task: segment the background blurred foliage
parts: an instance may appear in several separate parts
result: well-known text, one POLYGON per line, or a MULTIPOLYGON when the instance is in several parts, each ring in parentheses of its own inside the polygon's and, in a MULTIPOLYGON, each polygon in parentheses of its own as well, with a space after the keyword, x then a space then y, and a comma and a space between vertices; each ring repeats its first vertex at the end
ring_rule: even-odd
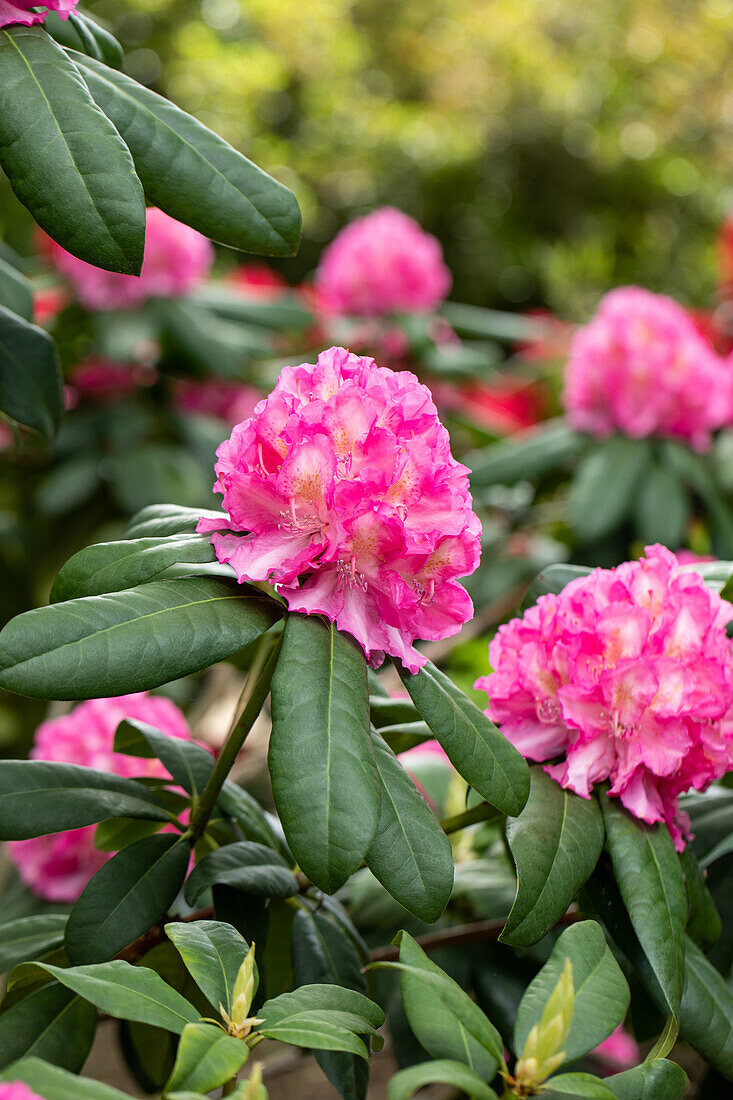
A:
MULTIPOLYGON (((733 200, 733 86, 729 78, 733 49, 733 0, 494 0, 145 0, 91 0, 89 11, 107 21, 126 47, 129 74, 172 97, 297 191, 306 222, 300 256, 278 265, 294 281, 311 271, 324 244, 352 217, 387 201, 408 211, 442 239, 455 278, 454 299, 505 307, 545 304, 568 316, 584 318, 608 286, 633 281, 699 305, 708 299, 714 284, 713 241, 716 225, 733 200)), ((2 195, 0 223, 18 212, 2 195)))

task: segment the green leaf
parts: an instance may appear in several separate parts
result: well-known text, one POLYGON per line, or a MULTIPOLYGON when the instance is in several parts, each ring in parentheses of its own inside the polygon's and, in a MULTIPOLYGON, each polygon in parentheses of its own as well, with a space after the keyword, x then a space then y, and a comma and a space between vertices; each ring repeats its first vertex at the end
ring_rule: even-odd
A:
POLYGON ((513 946, 527 947, 537 942, 557 923, 593 871, 603 847, 604 831, 602 814, 596 798, 584 799, 562 788, 539 767, 531 767, 530 772, 530 796, 520 816, 507 822, 506 836, 517 870, 517 895, 500 940, 513 946))
POLYGON ((185 534, 193 536, 200 518, 220 519, 224 528, 229 516, 222 511, 183 507, 178 505, 157 504, 145 507, 131 519, 124 533, 125 539, 133 539, 185 534))
POLYGON ((87 597, 30 611, 13 619, 0 634, 0 688, 35 697, 68 699, 113 696, 149 689, 207 667, 229 657, 269 629, 280 613, 274 601, 243 598, 237 585, 221 581, 193 578, 153 582, 106 596, 87 597))
POLYGON ((247 841, 225 845, 206 855, 197 865, 186 882, 184 894, 189 905, 193 906, 201 895, 213 885, 225 885, 234 887, 256 896, 268 898, 286 898, 298 893, 298 884, 292 872, 278 852, 266 846, 247 841))
POLYGON ((49 985, 34 991, 0 1015, 0 1068, 5 1068, 24 1056, 35 1056, 74 1072, 80 1072, 91 1049, 97 1022, 97 1014, 93 1007, 71 992, 56 985, 49 985))
POLYGON ((0 840, 19 840, 79 828, 111 817, 122 816, 165 821, 169 820, 155 793, 136 781, 85 767, 41 761, 5 761, 0 769, 0 840))
POLYGON ((687 1086, 687 1078, 681 1067, 675 1063, 664 1059, 654 1059, 627 1071, 615 1074, 608 1078, 606 1082, 612 1094, 620 1100, 683 1100, 687 1086))
POLYGON ((553 564, 540 572, 531 583, 522 602, 522 611, 534 605, 542 594, 559 594, 567 584, 576 579, 588 576, 592 571, 589 567, 561 564, 553 564))
POLYGON ((584 1073, 569 1073, 551 1077, 543 1086, 543 1092, 546 1091, 550 1097, 584 1097, 590 1100, 614 1100, 615 1095, 604 1081, 590 1074, 584 1073))
POLYGON ((239 970, 248 952, 249 945, 232 925, 212 920, 173 922, 165 925, 165 932, 180 954, 187 969, 202 992, 216 1010, 221 1004, 231 1016, 233 1003, 232 993, 239 970))
POLYGON ((196 373, 219 375, 240 381, 253 360, 272 357, 276 350, 272 337, 263 329, 239 324, 218 318, 209 311, 191 304, 187 299, 158 299, 155 308, 166 353, 177 362, 190 365, 196 373))
POLYGON ((399 666, 398 671, 416 707, 442 746, 452 763, 467 782, 487 801, 509 815, 518 815, 526 802, 529 792, 529 771, 525 761, 484 713, 443 673, 429 661, 414 677, 399 666))
POLYGON ((398 1072, 390 1081, 388 1087, 388 1100, 407 1100, 424 1087, 434 1083, 447 1084, 464 1092, 474 1100, 497 1100, 497 1095, 475 1072, 462 1063, 446 1059, 443 1059, 409 1067, 398 1072))
POLYGON ((122 817, 111 818, 99 823, 95 831, 94 846, 100 851, 116 853, 138 840, 151 836, 160 831, 162 826, 160 822, 143 821, 122 817))
POLYGON ((51 439, 56 432, 63 410, 63 397, 61 373, 54 343, 48 334, 0 305, 0 410, 16 421, 41 433, 51 439))
POLYGON ((269 749, 269 765, 275 803, 292 853, 308 878, 327 893, 334 893, 361 864, 377 828, 380 793, 370 734, 366 664, 363 652, 347 637, 319 617, 291 614, 286 623, 281 651, 272 681, 272 733, 269 749))
POLYGON ((258 1017, 270 1025, 281 1022, 299 1014, 312 1012, 329 1011, 339 1012, 355 1018, 359 1018, 358 1022, 365 1025, 364 1032, 381 1027, 385 1019, 384 1013, 378 1005, 357 991, 331 984, 317 984, 303 985, 293 992, 286 993, 265 1002, 258 1012, 258 1017))
POLYGON ((688 935, 704 950, 714 945, 720 937, 722 930, 721 918, 691 846, 689 842, 679 857, 683 871, 688 900, 688 916, 686 930, 688 935))
POLYGON ((596 443, 578 465, 571 484, 569 503, 571 521, 580 539, 589 542, 603 537, 618 527, 628 515, 651 455, 649 441, 616 435, 601 443, 596 443))
POLYGON ((380 730, 386 726, 414 724, 419 720, 420 716, 413 703, 408 699, 393 699, 389 697, 383 697, 370 694, 369 700, 370 706, 370 720, 375 727, 380 730))
POLYGON ((258 1033, 268 1038, 313 1050, 319 1050, 349 1052, 367 1060, 369 1056, 366 1046, 354 1031, 341 1026, 339 1021, 343 1020, 342 1014, 323 1009, 317 1012, 300 1012, 273 1024, 265 1023, 258 1028, 258 1033))
POLYGON ((575 995, 574 1010, 570 1032, 563 1046, 568 1063, 592 1050, 608 1037, 623 1020, 628 1007, 630 994, 626 980, 607 944, 600 925, 590 920, 572 925, 564 931, 557 941, 547 962, 526 990, 518 1009, 514 1037, 514 1052, 522 1052, 531 1027, 540 1020, 543 1010, 561 975, 567 958, 571 959, 575 995))
POLYGON ((34 1057, 28 1057, 0 1075, 0 1081, 23 1081, 36 1093, 43 1096, 45 1100, 130 1100, 128 1095, 101 1082, 78 1076, 42 1061, 34 1057))
POLYGON ((110 959, 161 920, 176 897, 185 878, 190 858, 190 846, 177 835, 165 834, 143 838, 122 849, 95 874, 84 889, 69 915, 65 939, 66 949, 72 964, 95 963, 110 959))
POLYGON ((447 301, 440 306, 439 313, 446 318, 459 335, 474 338, 488 337, 511 344, 521 341, 544 340, 551 334, 551 327, 544 319, 523 313, 492 310, 472 305, 447 301))
POLYGON ((667 466, 655 463, 645 474, 636 489, 635 520, 637 537, 646 545, 658 543, 673 548, 678 547, 683 540, 691 508, 690 498, 678 475, 667 466))
POLYGON ((51 592, 51 602, 56 603, 82 596, 93 596, 122 590, 152 580, 171 565, 180 563, 193 564, 214 562, 216 558, 209 536, 183 534, 164 537, 132 539, 90 546, 80 551, 67 561, 57 576, 51 592))
POLYGON ((143 189, 135 172, 131 154, 115 127, 94 102, 78 69, 42 28, 15 26, 0 31, 0 162, 16 194, 44 230, 68 251, 94 266, 130 275, 138 275, 142 267, 146 223, 143 189))
POLYGON ((87 13, 76 10, 69 17, 83 45, 85 53, 99 61, 103 62, 116 69, 122 69, 124 62, 124 55, 121 45, 111 33, 94 20, 87 13))
POLYGON ((155 971, 120 960, 63 969, 43 962, 32 964, 35 968, 45 971, 67 988, 74 991, 101 1011, 114 1017, 153 1025, 180 1035, 187 1023, 198 1023, 199 1015, 195 1008, 179 993, 166 983, 155 971))
POLYGON ((617 883, 632 924, 664 994, 669 1009, 678 1021, 684 974, 684 932, 687 919, 687 901, 682 870, 669 832, 664 823, 651 828, 629 814, 616 801, 603 795, 601 799, 608 846, 617 883))
POLYGON ((188 1024, 182 1032, 174 1068, 164 1090, 165 1094, 184 1090, 196 1093, 207 1093, 223 1085, 237 1074, 247 1060, 249 1049, 242 1040, 226 1035, 219 1027, 206 1023, 188 1024))
POLYGON ((72 51, 68 54, 79 67, 96 102, 114 123, 131 152, 148 201, 217 242, 245 251, 274 256, 292 256, 298 249, 302 219, 294 195, 192 117, 147 88, 85 56, 72 51))
POLYGON ((257 1032, 267 1037, 315 1050, 347 1052, 368 1059, 367 1048, 358 1035, 372 1035, 377 1049, 381 1048, 381 1039, 374 1030, 384 1022, 384 1014, 380 1007, 357 991, 330 984, 305 985, 291 993, 286 993, 266 1002, 258 1011, 258 1018, 263 1021, 257 1032))
POLYGON ((729 1080, 733 1080, 733 991, 719 972, 690 938, 686 936, 685 957, 685 977, 680 1012, 680 1036, 698 1051, 709 1063, 729 1080))
POLYGON ((255 841, 278 851, 286 858, 290 858, 286 845, 275 831, 266 813, 255 799, 247 791, 231 780, 226 780, 216 803, 220 810, 237 822, 247 839, 255 841))
POLYGON ((588 438, 570 429, 564 418, 556 418, 536 427, 516 433, 506 440, 466 455, 463 460, 471 471, 470 478, 471 487, 474 492, 498 484, 508 485, 520 480, 532 480, 568 466, 572 459, 583 452, 588 446, 588 438))
POLYGON ((5 973, 21 962, 35 959, 63 943, 64 933, 67 918, 65 914, 48 914, 44 915, 23 917, 0 925, 0 973, 5 973))
POLYGON ((401 931, 395 941, 400 947, 400 962, 396 964, 379 964, 383 967, 399 969, 403 1004, 411 1029, 424 1048, 435 1058, 457 1060, 469 1066, 484 1080, 492 1080, 502 1059, 503 1045, 500 1035, 480 1009, 462 989, 431 960, 407 932, 401 931))
POLYGON ((366 855, 367 866, 392 896, 410 912, 427 923, 432 923, 441 915, 449 901, 453 884, 453 856, 450 843, 435 816, 409 776, 381 736, 373 729, 372 738, 377 768, 381 782, 381 802, 378 827, 366 855))
POLYGON ((314 314, 295 293, 284 290, 271 301, 254 295, 249 297, 245 288, 230 289, 223 283, 207 283, 200 286, 189 296, 188 300, 205 308, 219 317, 242 324, 259 326, 276 331, 301 331, 310 327, 314 321, 314 314))
POLYGON ((4 307, 25 320, 30 322, 33 318, 33 298, 31 284, 16 267, 9 263, 0 256, 0 306, 4 307))
POLYGON ((114 751, 137 757, 159 759, 176 783, 190 794, 200 793, 207 783, 214 765, 212 753, 201 745, 165 734, 146 723, 131 719, 124 719, 116 730, 114 741, 114 751))

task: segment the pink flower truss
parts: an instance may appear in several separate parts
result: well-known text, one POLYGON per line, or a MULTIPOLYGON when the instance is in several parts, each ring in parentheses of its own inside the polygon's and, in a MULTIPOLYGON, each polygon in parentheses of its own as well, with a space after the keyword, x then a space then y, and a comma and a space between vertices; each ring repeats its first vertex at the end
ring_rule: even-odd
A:
POLYGON ((417 222, 397 209, 385 207, 354 221, 342 230, 324 251, 315 278, 316 287, 327 310, 337 314, 373 316, 394 312, 431 311, 444 299, 450 289, 451 275, 443 261, 441 246, 437 239, 423 231, 417 222))
POLYGON ((42 1100, 44 1099, 34 1092, 22 1081, 14 1081, 0 1084, 0 1100, 42 1100))
POLYGON ((528 759, 542 762, 562 758, 544 769, 563 786, 587 798, 594 783, 610 780, 610 795, 617 796, 630 812, 648 823, 665 820, 679 850, 684 847, 685 817, 678 812, 678 795, 691 789, 702 790, 733 766, 733 649, 724 629, 733 616, 733 606, 708 588, 695 571, 682 569, 675 555, 659 545, 647 547, 647 558, 594 572, 569 583, 559 595, 546 594, 521 617, 501 626, 488 649, 492 673, 475 684, 490 694, 488 713, 515 747, 528 759))
POLYGON ((389 652, 415 672, 425 661, 412 646, 413 640, 442 638, 455 634, 472 613, 471 599, 456 579, 474 571, 480 556, 480 522, 472 510, 466 469, 451 457, 449 436, 439 420, 428 389, 410 372, 394 372, 338 347, 321 353, 316 364, 284 368, 272 394, 257 406, 253 418, 237 426, 218 450, 216 491, 222 493, 228 521, 200 520, 198 531, 220 531, 211 538, 219 560, 232 565, 240 581, 272 581, 293 611, 323 614, 354 636, 376 666, 389 652))
POLYGON ((130 309, 151 298, 184 296, 197 286, 208 274, 215 258, 212 244, 198 232, 170 217, 160 210, 152 208, 147 210, 147 223, 145 257, 141 275, 137 277, 118 274, 99 269, 73 256, 54 243, 51 249, 52 260, 58 270, 72 285, 80 303, 89 311, 118 310, 130 309))
MULTIPOLYGON (((144 693, 82 702, 69 714, 43 722, 36 732, 31 758, 75 764, 110 772, 125 777, 143 776, 164 777, 168 774, 157 759, 142 759, 114 752, 112 747, 117 726, 125 717, 140 720, 173 737, 190 740, 191 733, 184 715, 169 699, 144 693)), ((74 902, 89 880, 111 855, 94 848, 95 825, 83 828, 12 843, 8 845, 10 855, 23 881, 36 893, 50 901, 74 902)))
POLYGON ((698 451, 710 446, 711 434, 731 417, 731 367, 715 353, 709 342, 699 333, 692 318, 674 300, 634 287, 621 287, 606 295, 592 320, 574 334, 566 372, 564 401, 571 426, 601 438, 618 431, 632 437, 660 436, 684 439, 698 451))
POLYGON ((213 416, 223 421, 231 427, 251 417, 262 396, 253 386, 242 383, 218 379, 200 380, 188 379, 180 382, 175 392, 174 401, 182 413, 213 416))
POLYGON ((63 20, 67 20, 70 14, 76 7, 78 0, 45 0, 39 4, 34 0, 0 0, 0 27, 13 24, 22 24, 26 26, 44 22, 49 11, 56 12, 63 20), (31 10, 38 7, 49 9, 40 12, 31 10))

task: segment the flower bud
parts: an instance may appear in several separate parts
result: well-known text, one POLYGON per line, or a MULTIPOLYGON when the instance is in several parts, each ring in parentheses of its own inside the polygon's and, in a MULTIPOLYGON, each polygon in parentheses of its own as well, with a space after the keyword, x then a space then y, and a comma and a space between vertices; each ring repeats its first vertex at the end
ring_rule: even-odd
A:
POLYGON ((574 1008, 574 990, 571 960, 566 958, 563 971, 546 1004, 540 1021, 531 1028, 515 1070, 515 1081, 522 1095, 535 1089, 561 1065, 566 1056, 562 1048, 569 1034, 574 1008))
POLYGON ((241 1031, 247 1018, 254 996, 256 987, 255 982, 255 946, 253 942, 239 970, 235 983, 232 995, 232 1002, 231 1023, 237 1032, 241 1031))

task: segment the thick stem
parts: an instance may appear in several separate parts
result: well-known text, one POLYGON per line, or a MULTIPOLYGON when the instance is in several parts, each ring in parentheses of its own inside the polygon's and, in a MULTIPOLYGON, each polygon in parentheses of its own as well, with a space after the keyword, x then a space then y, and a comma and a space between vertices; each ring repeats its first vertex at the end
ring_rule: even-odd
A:
POLYGON ((251 665, 224 744, 206 785, 191 814, 189 830, 189 836, 192 846, 203 835, 215 806, 219 794, 254 723, 260 712, 270 688, 270 683, 279 652, 282 635, 276 639, 268 635, 263 635, 251 665))
POLYGON ((470 809, 441 821, 441 827, 447 835, 477 823, 496 820, 503 816, 501 812, 489 804, 484 802, 470 809))

